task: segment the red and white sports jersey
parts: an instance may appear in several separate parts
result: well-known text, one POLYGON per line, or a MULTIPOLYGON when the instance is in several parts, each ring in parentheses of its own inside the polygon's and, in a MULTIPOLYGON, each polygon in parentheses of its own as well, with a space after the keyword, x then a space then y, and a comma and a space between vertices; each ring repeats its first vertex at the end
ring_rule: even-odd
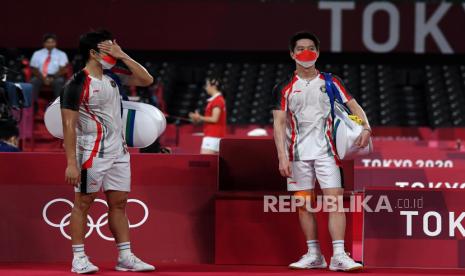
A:
POLYGON ((87 71, 83 70, 74 75, 70 81, 65 86, 61 94, 60 103, 62 109, 70 109, 79 112, 79 120, 77 126, 77 155, 81 162, 83 169, 92 167, 92 161, 94 157, 105 158, 114 158, 118 156, 123 152, 125 145, 122 128, 121 107, 121 98, 118 86, 114 79, 104 73, 101 80, 90 76, 87 71))
POLYGON ((214 137, 221 138, 225 136, 226 132, 226 106, 224 98, 220 92, 208 99, 208 103, 206 107, 204 117, 208 117, 212 116, 213 108, 220 108, 221 112, 220 117, 217 123, 204 123, 204 135, 210 137, 214 137))
MULTIPOLYGON (((275 86, 273 90, 273 110, 287 111, 287 118, 286 131, 287 137, 286 141, 287 153, 290 161, 296 161, 313 160, 336 155, 335 144, 331 137, 332 129, 332 125, 330 113, 330 101, 326 91, 324 77, 320 74, 315 78, 309 81, 300 78, 295 74, 284 81, 275 86)), ((347 91, 342 82, 338 77, 333 75, 333 81, 345 104, 347 102, 353 98, 347 91)))

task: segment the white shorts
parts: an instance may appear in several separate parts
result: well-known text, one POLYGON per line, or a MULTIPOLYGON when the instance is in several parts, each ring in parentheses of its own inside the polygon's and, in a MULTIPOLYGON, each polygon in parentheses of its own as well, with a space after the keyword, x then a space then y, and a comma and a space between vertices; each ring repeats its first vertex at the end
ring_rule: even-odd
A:
POLYGON ((303 161, 297 161, 291 162, 291 173, 292 177, 287 179, 287 185, 288 191, 297 191, 313 189, 315 188, 315 181, 317 178, 321 189, 332 188, 343 188, 343 175, 342 168, 336 165, 335 157, 331 156, 315 160, 303 161))
POLYGON ((112 190, 129 192, 130 190, 131 179, 130 158, 130 153, 122 153, 118 158, 100 158, 94 157, 91 168, 81 170, 81 183, 75 190, 75 192, 90 193, 94 193, 103 188, 103 191, 107 191, 112 190))
POLYGON ((205 136, 202 141, 201 149, 209 150, 217 152, 219 152, 219 150, 220 142, 221 138, 205 136))

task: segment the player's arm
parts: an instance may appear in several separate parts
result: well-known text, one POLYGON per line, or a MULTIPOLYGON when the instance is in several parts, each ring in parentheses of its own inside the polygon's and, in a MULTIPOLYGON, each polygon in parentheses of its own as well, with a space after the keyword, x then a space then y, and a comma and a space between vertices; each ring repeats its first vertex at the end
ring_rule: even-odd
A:
POLYGON ((372 132, 368 119, 364 111, 360 105, 359 105, 355 99, 352 99, 346 103, 347 107, 350 109, 351 113, 362 119, 363 130, 362 132, 355 142, 355 143, 358 147, 363 148, 367 146, 372 132))
POLYGON ((125 84, 131 86, 150 86, 153 82, 153 78, 143 66, 134 60, 122 50, 120 46, 116 43, 115 39, 112 44, 104 42, 100 43, 98 46, 101 51, 112 56, 117 59, 121 60, 128 68, 131 72, 131 74, 128 78, 125 84))
POLYGON ((219 120, 221 113, 221 108, 219 107, 214 107, 212 111, 212 115, 207 117, 205 116, 199 115, 200 122, 201 121, 202 121, 206 123, 217 123, 219 120))
POLYGON ((78 77, 76 77, 78 80, 74 79, 65 85, 60 96, 60 102, 64 140, 64 144, 67 162, 67 167, 65 173, 65 181, 77 187, 80 182, 80 170, 77 163, 76 148, 77 139, 76 128, 79 117, 79 108, 83 84, 83 78, 80 82, 78 77))
POLYGON ((342 79, 335 75, 333 75, 333 81, 343 102, 342 103, 346 105, 349 109, 353 115, 355 115, 361 119, 364 129, 360 135, 354 143, 361 148, 363 148, 367 146, 369 142, 369 139, 371 135, 371 129, 366 115, 364 111, 348 91, 343 82, 342 79))
POLYGON ((279 160, 279 170, 281 175, 285 177, 291 177, 291 171, 289 159, 286 153, 286 135, 287 111, 286 100, 283 92, 286 82, 284 82, 277 85, 273 88, 272 95, 272 100, 271 98, 273 113, 273 126, 274 138, 279 160))
POLYGON ((61 109, 64 139, 64 144, 66 155, 67 163, 67 167, 65 173, 65 181, 70 184, 77 186, 80 182, 80 171, 77 164, 76 147, 76 138, 77 140, 76 129, 77 121, 79 117, 79 113, 76 111, 68 109, 61 109))
POLYGON ((347 106, 353 115, 355 115, 361 119, 363 120, 362 124, 364 128, 365 129, 369 132, 371 132, 371 128, 367 117, 366 114, 362 108, 355 99, 352 99, 346 103, 347 106))
POLYGON ((274 138, 279 160, 279 170, 281 175, 285 177, 290 177, 291 173, 290 166, 288 158, 286 154, 285 146, 286 136, 286 122, 287 116, 285 111, 277 110, 273 110, 273 126, 274 138))

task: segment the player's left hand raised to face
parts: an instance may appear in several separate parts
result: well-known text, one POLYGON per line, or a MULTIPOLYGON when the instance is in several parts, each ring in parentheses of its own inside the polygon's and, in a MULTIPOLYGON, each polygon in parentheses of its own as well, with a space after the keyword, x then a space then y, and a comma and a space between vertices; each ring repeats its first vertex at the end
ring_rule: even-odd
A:
POLYGON ((107 40, 109 41, 105 41, 98 44, 98 49, 99 47, 100 51, 104 53, 112 56, 115 58, 120 59, 125 57, 126 55, 121 48, 116 42, 116 40, 111 41, 107 40))

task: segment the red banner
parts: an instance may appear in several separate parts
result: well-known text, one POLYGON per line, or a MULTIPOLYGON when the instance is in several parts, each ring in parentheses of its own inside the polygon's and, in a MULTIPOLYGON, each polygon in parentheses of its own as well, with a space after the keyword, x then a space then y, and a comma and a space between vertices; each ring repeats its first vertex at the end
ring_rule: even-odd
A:
POLYGON ((79 35, 93 28, 105 27, 113 32, 123 47, 142 50, 213 50, 286 51, 289 37, 298 30, 309 30, 316 33, 321 39, 323 51, 340 52, 362 52, 385 53, 393 52, 416 53, 465 53, 465 43, 461 26, 465 26, 465 8, 463 4, 447 2, 435 3, 416 2, 358 1, 235 1, 150 1, 140 0, 98 1, 86 0, 73 2, 72 8, 64 9, 62 1, 54 0, 28 1, 26 6, 17 1, 4 1, 1 8, 5 11, 0 18, 1 47, 23 47, 28 48, 41 46, 41 36, 46 32, 52 31, 58 33, 59 47, 73 49, 77 47, 79 35), (51 17, 52 21, 42 20, 51 17))
MULTIPOLYGON (((224 192, 218 195, 215 206, 216 219, 215 246, 215 264, 287 265, 295 260, 302 253, 306 252, 305 238, 299 223, 298 212, 269 212, 264 210, 265 197, 272 194, 261 192, 224 192)), ((328 212, 318 212, 314 214, 318 222, 317 230, 322 252, 328 260, 332 254, 332 240, 328 228, 328 212)), ((353 254, 353 239, 360 231, 359 217, 361 212, 346 213, 345 249, 353 254)), ((346 208, 350 203, 347 197, 344 203, 346 208)), ((271 196, 280 196, 277 192, 271 196)))
MULTIPOLYGON (((214 195, 217 190, 217 161, 215 156, 185 155, 179 156, 150 154, 146 155, 135 154, 131 156, 132 176, 132 191, 129 196, 127 211, 130 223, 132 247, 141 258, 151 262, 212 263, 214 259, 214 195)), ((2 153, 0 157, 0 187, 4 196, 0 203, 2 214, 2 222, 0 226, 0 262, 50 262, 71 261, 72 256, 71 245, 69 238, 69 220, 73 195, 72 187, 64 183, 65 158, 63 154, 10 154, 2 153)), ((91 208, 87 223, 86 253, 96 261, 115 261, 117 250, 109 232, 106 213, 108 209, 101 194, 91 208)))
POLYGON ((368 189, 365 194, 365 198, 368 202, 364 214, 364 228, 363 257, 365 265, 372 267, 405 267, 428 268, 465 268, 465 228, 465 204, 463 200, 465 192, 461 191, 435 190, 396 190, 383 188, 375 190, 368 189))
POLYGON ((373 187, 388 187, 392 188, 396 187, 400 188, 431 189, 465 190, 465 177, 462 168, 379 168, 372 168, 360 169, 360 168, 355 171, 355 185, 354 190, 358 191, 362 191, 366 188, 373 187))

